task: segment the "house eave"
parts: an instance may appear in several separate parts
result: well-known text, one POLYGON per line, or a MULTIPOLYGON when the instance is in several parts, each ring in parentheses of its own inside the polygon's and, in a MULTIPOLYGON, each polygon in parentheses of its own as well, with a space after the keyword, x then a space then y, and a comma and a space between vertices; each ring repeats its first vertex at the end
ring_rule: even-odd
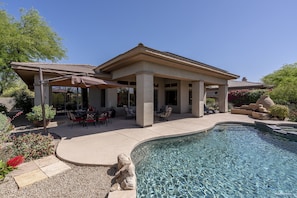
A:
POLYGON ((115 70, 119 69, 140 61, 146 61, 155 63, 170 67, 173 67, 194 72, 198 72, 200 73, 218 77, 228 80, 235 79, 239 78, 239 76, 226 71, 207 64, 196 61, 167 52, 162 52, 145 46, 140 43, 138 46, 98 66, 95 70, 97 72, 110 73, 115 70))

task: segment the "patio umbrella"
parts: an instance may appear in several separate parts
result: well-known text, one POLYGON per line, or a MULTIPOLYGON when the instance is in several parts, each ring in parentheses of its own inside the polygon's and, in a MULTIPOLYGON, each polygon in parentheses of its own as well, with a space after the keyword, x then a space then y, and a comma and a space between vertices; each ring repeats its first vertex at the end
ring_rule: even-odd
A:
POLYGON ((49 82, 50 85, 55 86, 66 86, 79 87, 83 88, 96 87, 101 89, 108 88, 112 88, 123 87, 123 85, 115 82, 104 80, 92 77, 86 76, 69 76, 58 79, 49 82))

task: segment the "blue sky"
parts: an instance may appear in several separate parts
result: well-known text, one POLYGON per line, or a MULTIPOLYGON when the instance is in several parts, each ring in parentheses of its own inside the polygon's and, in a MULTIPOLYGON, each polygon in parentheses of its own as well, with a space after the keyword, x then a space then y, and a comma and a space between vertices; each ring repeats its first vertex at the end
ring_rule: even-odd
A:
POLYGON ((297 62, 297 0, 189 0, 185 1, 169 0, 110 0, 106 1, 94 0, 77 0, 73 1, 59 0, 0 0, 0 9, 5 9, 9 15, 19 18, 21 8, 29 9, 33 8, 38 10, 40 15, 45 19, 48 24, 63 40, 63 44, 67 50, 67 59, 60 61, 62 63, 90 64, 96 66, 134 47, 140 42, 149 47, 162 51, 167 51, 215 66, 241 76, 239 80, 244 76, 250 81, 259 81, 262 77, 279 69, 284 65, 297 62))

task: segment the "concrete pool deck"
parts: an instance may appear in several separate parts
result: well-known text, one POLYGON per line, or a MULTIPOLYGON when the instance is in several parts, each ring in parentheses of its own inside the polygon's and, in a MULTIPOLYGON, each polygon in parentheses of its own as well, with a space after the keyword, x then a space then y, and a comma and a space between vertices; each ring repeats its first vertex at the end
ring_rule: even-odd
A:
MULTIPOLYGON (((72 127, 72 126, 66 123, 60 126, 49 128, 49 132, 58 134, 62 138, 57 148, 56 153, 57 156, 62 159, 69 162, 82 165, 94 165, 111 166, 117 163, 117 156, 122 153, 124 153, 129 156, 133 149, 138 145, 149 140, 167 137, 184 135, 200 131, 205 131, 213 127, 218 123, 225 122, 241 122, 253 124, 256 120, 244 115, 225 113, 219 113, 215 114, 212 114, 199 118, 192 117, 191 114, 173 114, 169 121, 156 122, 152 127, 141 128, 135 125, 135 120, 127 120, 123 118, 115 118, 107 126, 103 125, 98 126, 90 125, 87 128, 77 124, 72 127)), ((282 121, 262 121, 264 122, 276 124, 284 122, 282 121)))

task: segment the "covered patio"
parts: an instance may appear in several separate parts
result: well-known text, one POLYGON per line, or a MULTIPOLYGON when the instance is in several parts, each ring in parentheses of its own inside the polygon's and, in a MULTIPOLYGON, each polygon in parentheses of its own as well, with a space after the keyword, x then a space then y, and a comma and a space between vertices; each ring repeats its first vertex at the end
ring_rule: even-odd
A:
MULTIPOLYGON (((44 79, 61 76, 68 74, 77 75, 82 73, 95 78, 112 81, 123 84, 129 87, 127 104, 119 104, 121 96, 117 88, 108 88, 103 91, 96 88, 90 88, 81 95, 87 95, 89 104, 99 109, 114 107, 120 112, 124 106, 121 105, 133 106, 136 110, 136 124, 141 127, 153 126, 154 120, 154 113, 166 104, 173 108, 173 113, 180 113, 178 114, 190 113, 195 117, 204 117, 204 106, 206 99, 206 86, 218 85, 218 101, 219 111, 223 113, 228 111, 227 92, 228 94, 228 80, 239 78, 239 76, 218 68, 168 52, 164 52, 147 47, 140 43, 134 48, 96 67, 85 65, 50 64, 38 63, 11 63, 12 67, 30 88, 34 89, 35 95, 34 104, 41 104, 38 69, 42 68, 44 75, 44 79), (133 94, 134 104, 129 101, 133 94)), ((45 104, 51 104, 51 84, 45 87, 45 104)))

